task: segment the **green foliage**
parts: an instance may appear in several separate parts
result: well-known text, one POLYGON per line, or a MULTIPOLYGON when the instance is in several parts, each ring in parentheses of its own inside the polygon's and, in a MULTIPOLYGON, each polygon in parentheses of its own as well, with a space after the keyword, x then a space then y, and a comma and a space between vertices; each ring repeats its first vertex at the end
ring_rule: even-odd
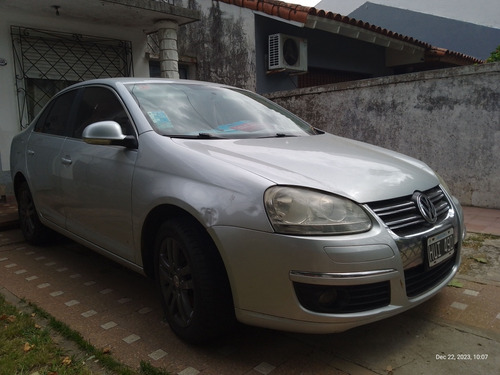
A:
POLYGON ((500 44, 496 49, 496 50, 492 52, 490 56, 486 61, 487 62, 495 62, 500 61, 500 44))

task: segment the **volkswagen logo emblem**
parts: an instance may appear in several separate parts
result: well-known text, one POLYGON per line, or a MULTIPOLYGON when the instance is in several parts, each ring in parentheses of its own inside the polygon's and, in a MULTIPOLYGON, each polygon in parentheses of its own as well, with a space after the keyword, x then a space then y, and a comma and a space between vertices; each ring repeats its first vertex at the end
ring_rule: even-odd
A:
POLYGON ((414 192, 413 199, 415 202, 419 211, 424 219, 429 223, 434 224, 437 220, 437 213, 436 209, 434 205, 428 196, 421 192, 414 192))

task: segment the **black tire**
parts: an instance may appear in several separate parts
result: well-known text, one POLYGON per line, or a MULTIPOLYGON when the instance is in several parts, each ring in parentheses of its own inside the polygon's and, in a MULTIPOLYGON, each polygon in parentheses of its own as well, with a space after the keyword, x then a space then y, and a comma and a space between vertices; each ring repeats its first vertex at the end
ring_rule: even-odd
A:
POLYGON ((18 209, 20 228, 25 239, 29 243, 35 245, 42 245, 47 243, 52 236, 53 232, 41 223, 28 184, 24 181, 20 186, 17 192, 18 209))
POLYGON ((233 326, 235 321, 232 297, 224 265, 214 244, 202 227, 187 218, 176 218, 165 221, 158 230, 155 243, 155 277, 160 293, 166 320, 175 334, 186 342, 194 344, 200 344, 224 335, 233 326))

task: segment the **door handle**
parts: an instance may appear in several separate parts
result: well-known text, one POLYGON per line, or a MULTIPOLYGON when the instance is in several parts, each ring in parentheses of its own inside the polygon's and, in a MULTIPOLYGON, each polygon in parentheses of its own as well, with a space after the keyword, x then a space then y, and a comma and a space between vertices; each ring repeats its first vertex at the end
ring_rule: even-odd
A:
POLYGON ((34 156, 35 155, 35 151, 29 149, 28 148, 27 153, 29 156, 34 156))
POLYGON ((66 157, 62 157, 61 160, 63 165, 71 165, 72 163, 72 161, 70 157, 68 156, 64 156, 66 157))

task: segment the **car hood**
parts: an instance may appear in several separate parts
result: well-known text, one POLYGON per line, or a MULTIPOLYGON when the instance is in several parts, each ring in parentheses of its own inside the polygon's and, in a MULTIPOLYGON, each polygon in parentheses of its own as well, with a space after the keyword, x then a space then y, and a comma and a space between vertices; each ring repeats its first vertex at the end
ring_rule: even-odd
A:
POLYGON ((372 202, 411 194, 416 190, 424 190, 434 187, 439 183, 437 177, 427 165, 410 157, 378 147, 329 134, 311 136, 255 139, 223 139, 192 140, 173 138, 174 142, 187 148, 244 169, 269 180, 276 184, 297 185, 327 191, 344 196, 360 203, 372 202))

